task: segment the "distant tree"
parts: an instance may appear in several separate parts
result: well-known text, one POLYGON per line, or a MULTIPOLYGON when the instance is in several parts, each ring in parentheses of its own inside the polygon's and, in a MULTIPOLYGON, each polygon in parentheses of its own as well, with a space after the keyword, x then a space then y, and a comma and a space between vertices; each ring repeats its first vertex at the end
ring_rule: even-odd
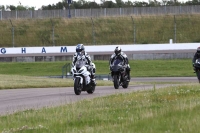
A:
POLYGON ((168 6, 176 6, 181 5, 180 1, 179 3, 178 0, 173 0, 175 1, 167 1, 166 4, 168 6))
POLYGON ((184 4, 189 5, 200 5, 200 1, 198 0, 191 0, 193 1, 188 1, 184 4))
POLYGON ((95 8, 100 8, 100 4, 99 6, 95 1, 93 2, 88 2, 84 0, 79 0, 76 2, 75 0, 71 5, 71 7, 77 9, 82 9, 95 8))
POLYGON ((123 7, 124 6, 124 2, 121 0, 115 0, 116 2, 117 7, 123 7))
MULTIPOLYGON (((200 0, 196 0, 188 1, 185 3, 181 3, 177 0, 163 0, 160 2, 157 0, 148 0, 148 2, 140 1, 131 2, 130 0, 123 2, 126 0, 115 0, 115 2, 114 2, 110 0, 100 0, 101 2, 100 4, 96 3, 95 0, 93 2, 89 2, 85 0, 81 0, 75 1, 71 0, 70 8, 75 9, 80 9, 97 8, 108 8, 125 7, 147 7, 151 6, 151 7, 167 5, 165 6, 170 6, 187 5, 200 5, 200 0)), ((68 0, 62 0, 62 1, 55 4, 50 5, 50 4, 45 6, 44 4, 41 8, 43 10, 63 9, 67 9, 69 5, 67 4, 68 0)), ((23 8, 26 9, 28 8, 26 7, 18 7, 10 6, 11 11, 12 10, 15 10, 15 8, 19 8, 16 10, 22 10, 23 8)))
POLYGON ((133 3, 132 2, 128 0, 128 1, 124 3, 124 6, 127 7, 133 7, 133 3))
POLYGON ((20 5, 19 4, 16 8, 16 10, 27 10, 28 8, 28 7, 20 5))
POLYGON ((116 8, 117 7, 116 3, 115 3, 111 1, 106 1, 102 4, 102 8, 116 8))
POLYGON ((56 6, 54 4, 50 5, 50 4, 46 6, 42 6, 42 10, 52 10, 56 9, 56 6))
POLYGON ((168 0, 162 0, 162 5, 166 5, 167 1, 168 0))
POLYGON ((150 5, 146 2, 142 2, 136 1, 136 3, 135 1, 133 5, 136 7, 146 7, 150 5))
POLYGON ((27 10, 35 10, 35 7, 28 7, 27 10))
POLYGON ((5 10, 5 6, 4 5, 0 5, 0 10, 5 10))
POLYGON ((150 1, 149 4, 150 8, 151 7, 161 6, 161 3, 156 0, 152 1, 150 1))
POLYGON ((12 11, 13 10, 35 10, 35 7, 31 7, 20 5, 19 5, 16 7, 12 5, 7 6, 9 5, 7 5, 6 9, 8 9, 12 11))
POLYGON ((63 9, 64 5, 64 3, 62 2, 58 2, 57 4, 56 2, 55 8, 58 9, 63 9))
POLYGON ((95 2, 90 2, 89 4, 89 8, 99 8, 101 6, 99 5, 95 2))
POLYGON ((14 5, 10 5, 8 6, 7 4, 6 9, 12 10, 16 10, 16 7, 14 5))
POLYGON ((40 8, 43 10, 49 10, 60 9, 64 9, 62 8, 66 7, 64 0, 63 2, 59 2, 55 4, 50 5, 52 4, 50 4, 46 6, 44 5, 40 8))
MULTIPOLYGON (((78 2, 74 1, 72 5, 72 8, 79 9, 82 7, 82 2, 81 4, 78 0, 78 2)), ((66 3, 66 9, 68 5, 66 3)))

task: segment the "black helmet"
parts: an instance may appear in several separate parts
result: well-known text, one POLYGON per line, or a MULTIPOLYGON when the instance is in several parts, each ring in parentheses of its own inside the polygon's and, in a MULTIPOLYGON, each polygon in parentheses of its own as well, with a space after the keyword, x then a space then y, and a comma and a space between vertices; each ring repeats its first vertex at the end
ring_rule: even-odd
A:
POLYGON ((198 47, 197 50, 197 54, 200 54, 200 47, 198 47))
POLYGON ((78 44, 76 47, 76 51, 78 55, 83 55, 85 51, 84 45, 82 44, 78 44))
POLYGON ((118 46, 117 46, 114 51, 116 55, 120 55, 121 53, 121 48, 118 46))

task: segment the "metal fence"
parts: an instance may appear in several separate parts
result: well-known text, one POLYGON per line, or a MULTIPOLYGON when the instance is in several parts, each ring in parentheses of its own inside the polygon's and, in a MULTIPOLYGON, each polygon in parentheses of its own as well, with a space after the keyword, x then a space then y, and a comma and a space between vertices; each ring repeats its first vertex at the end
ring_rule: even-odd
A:
MULTIPOLYGON (((119 16, 138 15, 159 15, 175 14, 173 15, 182 14, 193 14, 200 13, 200 5, 192 5, 190 6, 170 6, 150 7, 139 7, 119 8, 109 8, 89 9, 70 9, 70 16, 73 17, 98 17, 115 16, 119 16)), ((69 11, 68 9, 66 10, 36 10, 16 11, 0 11, 0 20, 11 19, 33 19, 52 18, 58 18, 62 17, 67 18, 69 15, 69 11)))
POLYGON ((5 20, 0 22, 0 47, 11 47, 34 46, 55 46, 72 45, 80 43, 87 45, 99 45, 126 44, 150 44, 169 43, 169 40, 173 39, 173 43, 177 43, 200 42, 199 33, 200 35, 200 15, 165 15, 161 16, 153 16, 149 17, 139 16, 117 17, 109 18, 95 18, 73 19, 62 19, 58 18, 50 19, 40 19, 38 22, 38 19, 15 19, 5 20))

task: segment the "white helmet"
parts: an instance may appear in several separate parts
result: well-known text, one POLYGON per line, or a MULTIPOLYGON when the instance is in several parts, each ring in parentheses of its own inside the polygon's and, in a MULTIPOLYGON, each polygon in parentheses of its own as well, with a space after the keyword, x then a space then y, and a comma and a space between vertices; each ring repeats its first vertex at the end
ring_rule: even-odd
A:
POLYGON ((118 46, 117 46, 114 51, 116 55, 120 55, 121 53, 121 48, 118 46))

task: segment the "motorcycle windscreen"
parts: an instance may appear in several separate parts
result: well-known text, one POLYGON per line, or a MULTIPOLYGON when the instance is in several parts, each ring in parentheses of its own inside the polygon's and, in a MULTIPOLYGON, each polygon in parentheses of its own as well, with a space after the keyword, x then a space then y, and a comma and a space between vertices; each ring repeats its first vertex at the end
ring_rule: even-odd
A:
POLYGON ((77 66, 75 67, 79 69, 83 66, 85 66, 86 62, 84 60, 80 59, 79 61, 78 59, 75 65, 77 66))
POLYGON ((115 72, 119 71, 119 70, 123 65, 123 60, 121 59, 117 59, 119 58, 115 59, 113 63, 112 64, 112 68, 111 66, 112 71, 116 71, 115 72))
POLYGON ((119 58, 117 58, 117 60, 116 58, 112 64, 114 66, 123 65, 123 60, 119 58))

